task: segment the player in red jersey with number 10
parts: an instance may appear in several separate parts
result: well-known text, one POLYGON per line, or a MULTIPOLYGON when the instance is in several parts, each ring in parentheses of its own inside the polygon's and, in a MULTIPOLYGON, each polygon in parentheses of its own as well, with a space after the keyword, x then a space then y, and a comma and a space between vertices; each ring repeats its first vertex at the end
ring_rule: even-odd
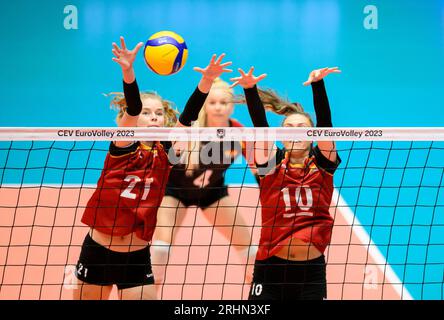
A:
MULTIPOLYGON (((255 160, 260 178, 260 199, 262 207, 262 224, 260 241, 254 269, 253 282, 249 298, 253 300, 277 299, 282 300, 305 299, 323 299, 327 298, 326 285, 326 265, 323 253, 330 242, 333 224, 333 218, 329 215, 329 210, 334 188, 333 183, 333 175, 340 162, 334 141, 319 141, 315 147, 310 141, 283 141, 284 149, 277 148, 275 144, 270 142, 256 141, 255 146, 255 160)), ((312 85, 317 124, 318 127, 332 127, 330 109, 323 79, 327 74, 341 72, 336 68, 325 68, 311 72, 308 80, 303 85, 312 85)), ((249 112, 255 127, 268 127, 263 104, 255 84, 265 76, 254 77, 252 67, 246 75, 240 68, 241 77, 231 78, 235 85, 240 84, 244 89, 249 112)), ((313 123, 309 115, 303 112, 300 105, 287 106, 285 111, 278 105, 272 104, 265 107, 286 115, 283 127, 314 127, 313 123)))

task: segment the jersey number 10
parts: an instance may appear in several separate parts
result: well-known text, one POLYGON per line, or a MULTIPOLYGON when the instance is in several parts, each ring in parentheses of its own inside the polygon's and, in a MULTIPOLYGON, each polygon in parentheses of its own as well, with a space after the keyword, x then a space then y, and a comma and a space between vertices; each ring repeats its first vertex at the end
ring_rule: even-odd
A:
POLYGON ((311 187, 303 186, 302 187, 290 188, 286 187, 282 189, 283 197, 284 202, 286 207, 285 210, 286 211, 283 215, 284 218, 291 218, 297 216, 313 216, 313 212, 310 212, 313 204, 313 199, 311 187), (291 197, 292 197, 300 210, 299 212, 295 213, 294 210, 294 205, 292 208, 291 201, 291 197), (306 199, 305 204, 302 198, 302 190, 305 194, 306 199), (290 190, 292 192, 290 195, 290 190))

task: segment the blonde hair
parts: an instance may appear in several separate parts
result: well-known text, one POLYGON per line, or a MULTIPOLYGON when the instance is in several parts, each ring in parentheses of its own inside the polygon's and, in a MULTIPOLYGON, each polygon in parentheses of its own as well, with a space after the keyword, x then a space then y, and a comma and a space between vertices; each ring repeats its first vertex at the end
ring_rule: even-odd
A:
MULTIPOLYGON (((186 166, 186 175, 191 176, 194 170, 198 168, 200 163, 199 159, 200 155, 201 143, 198 141, 191 141, 189 144, 188 156, 184 158, 184 163, 186 166)), ((221 89, 226 91, 230 95, 231 99, 230 103, 234 103, 234 91, 227 82, 217 77, 213 82, 211 90, 217 89, 221 89)), ((204 105, 201 109, 198 116, 197 120, 193 122, 192 127, 207 127, 207 116, 204 105)))
MULTIPOLYGON (((310 115, 304 111, 303 107, 300 103, 296 102, 290 102, 286 99, 279 96, 274 90, 270 89, 258 89, 259 96, 264 106, 265 110, 271 111, 277 114, 285 116, 284 123, 286 118, 294 114, 300 114, 304 116, 309 120, 311 125, 313 126, 313 122, 310 115)), ((241 103, 246 103, 245 97, 241 95, 236 99, 241 103)))
MULTIPOLYGON (((231 99, 230 103, 234 103, 233 96, 234 98, 234 91, 227 82, 219 78, 216 78, 213 82, 212 87, 211 85, 211 90, 217 89, 221 89, 224 90, 230 95, 231 99)), ((205 110, 205 106, 203 106, 200 111, 198 117, 198 119, 194 122, 192 126, 195 127, 207 127, 207 115, 205 110)))
MULTIPOLYGON (((141 99, 150 98, 159 100, 163 106, 165 123, 164 124, 165 127, 175 127, 177 120, 177 115, 180 113, 175 109, 173 107, 174 104, 170 101, 163 99, 157 92, 151 91, 140 92, 141 99)), ((111 93, 104 95, 108 97, 111 96, 113 97, 110 103, 110 107, 113 109, 117 109, 118 113, 116 117, 116 122, 119 122, 123 116, 127 108, 126 100, 122 92, 111 92, 111 93)))

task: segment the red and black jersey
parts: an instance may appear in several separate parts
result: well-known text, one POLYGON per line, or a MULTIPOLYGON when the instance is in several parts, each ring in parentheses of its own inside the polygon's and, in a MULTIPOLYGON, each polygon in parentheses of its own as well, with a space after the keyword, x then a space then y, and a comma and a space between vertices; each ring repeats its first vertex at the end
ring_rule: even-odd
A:
POLYGON ((329 215, 329 210, 334 188, 333 183, 333 175, 340 162, 339 155, 335 163, 324 157, 318 147, 316 146, 305 160, 304 164, 290 164, 289 155, 285 150, 278 149, 275 158, 271 160, 265 165, 258 169, 261 176, 260 183, 260 199, 262 207, 262 227, 257 260, 264 260, 274 255, 284 247, 287 247, 292 238, 300 239, 308 243, 312 243, 322 254, 330 242, 333 224, 333 218, 329 215))
POLYGON ((123 236, 135 232, 138 237, 147 241, 151 241, 157 219, 157 212, 165 192, 165 188, 171 168, 164 145, 158 142, 151 147, 147 147, 143 143, 137 142, 127 148, 118 148, 112 142, 109 151, 106 157, 104 166, 95 191, 88 202, 82 218, 82 222, 99 231, 114 236, 123 236))
MULTIPOLYGON (((175 165, 172 169, 167 186, 169 192, 179 198, 197 202, 201 199, 210 198, 214 192, 225 187, 225 174, 237 157, 242 154, 252 167, 254 164, 254 143, 248 145, 249 149, 247 152, 247 146, 245 142, 233 141, 225 141, 223 142, 201 142, 199 164, 189 175, 186 174, 187 166, 182 163, 175 165), (207 157, 208 162, 202 160, 203 157, 207 157)), ((244 127, 237 121, 230 118, 229 123, 229 127, 244 127)), ((244 175, 244 169, 238 171, 244 175)))

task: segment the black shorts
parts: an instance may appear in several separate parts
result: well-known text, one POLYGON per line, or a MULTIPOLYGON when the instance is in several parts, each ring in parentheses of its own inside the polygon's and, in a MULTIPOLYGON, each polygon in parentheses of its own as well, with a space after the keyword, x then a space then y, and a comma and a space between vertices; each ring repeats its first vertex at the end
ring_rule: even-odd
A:
MULTIPOLYGON (((203 191, 196 189, 195 194, 191 197, 186 195, 180 190, 176 187, 168 187, 167 185, 165 193, 166 196, 171 196, 181 201, 185 207, 196 206, 202 209, 206 209, 214 203, 227 196, 228 196, 228 190, 227 186, 219 187, 203 191)), ((191 191, 186 192, 190 193, 191 191)))
POLYGON ((77 264, 75 273, 77 278, 82 281, 89 284, 105 286, 116 284, 119 290, 140 286, 154 284, 154 277, 152 272, 150 256, 149 246, 141 250, 130 252, 118 252, 112 251, 94 241, 88 233, 83 243, 80 256, 77 264))
POLYGON ((249 300, 322 300, 327 298, 326 273, 326 267, 324 255, 322 257, 307 261, 292 261, 283 259, 276 257, 272 257, 265 260, 256 260, 254 268, 253 282, 250 291, 249 300))

